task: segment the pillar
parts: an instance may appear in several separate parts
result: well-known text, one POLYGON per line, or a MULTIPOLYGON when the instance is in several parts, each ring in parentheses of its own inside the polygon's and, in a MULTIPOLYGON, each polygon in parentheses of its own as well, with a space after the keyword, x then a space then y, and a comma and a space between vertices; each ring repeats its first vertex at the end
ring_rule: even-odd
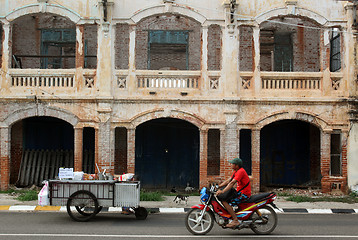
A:
POLYGON ((83 128, 74 128, 74 167, 74 171, 82 171, 83 167, 82 160, 83 162, 83 128))
POLYGON ((135 173, 135 128, 131 129, 128 129, 128 138, 127 145, 128 143, 127 152, 127 169, 128 173, 135 173))
POLYGON ((129 30, 129 66, 128 80, 127 85, 128 83, 128 89, 129 93, 134 93, 136 88, 136 78, 135 73, 136 69, 135 62, 135 57, 136 37, 136 25, 130 25, 129 30))
POLYGON ((208 130, 206 129, 201 129, 200 132, 200 145, 199 170, 199 187, 201 188, 205 186, 207 186, 208 182, 207 177, 207 162, 208 136, 208 130))
POLYGON ((208 68, 208 26, 202 26, 202 37, 201 61, 201 75, 202 79, 201 86, 202 92, 207 92, 209 89, 210 83, 209 85, 208 68))
POLYGON ((329 180, 330 170, 330 148, 331 136, 329 132, 321 132, 321 173, 322 177, 321 182, 321 186, 322 192, 330 192, 331 188, 329 180))
POLYGON ((260 190, 260 130, 258 129, 253 129, 252 132, 252 138, 251 142, 252 146, 252 183, 251 187, 253 192, 259 192, 260 190))
POLYGON ((254 62, 253 71, 253 77, 252 81, 254 81, 251 83, 254 87, 255 94, 259 93, 259 92, 261 89, 261 85, 260 66, 260 38, 259 40, 260 34, 260 29, 258 26, 254 26, 256 27, 253 27, 253 41, 254 55, 254 59, 253 64, 254 62))
POLYGON ((9 188, 10 180, 10 142, 11 144, 10 137, 10 131, 8 127, 3 127, 1 128, 0 129, 0 168, 1 172, 0 185, 0 189, 2 190, 6 190, 9 188))
POLYGON ((11 27, 9 22, 5 22, 2 26, 3 28, 3 32, 2 47, 2 51, 1 72, 0 77, 1 75, 0 82, 0 91, 5 89, 9 89, 10 85, 10 76, 8 75, 8 71, 10 67, 11 61, 11 57, 10 59, 11 53, 11 46, 12 48, 11 41, 11 27))

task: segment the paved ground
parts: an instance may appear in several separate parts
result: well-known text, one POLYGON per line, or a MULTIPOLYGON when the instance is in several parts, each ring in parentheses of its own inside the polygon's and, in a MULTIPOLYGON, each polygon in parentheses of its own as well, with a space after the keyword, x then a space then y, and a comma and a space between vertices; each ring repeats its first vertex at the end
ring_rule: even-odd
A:
MULTIPOLYGON (((310 213, 358 213, 358 203, 353 204, 330 202, 317 202, 311 203, 307 202, 303 203, 298 203, 287 201, 282 197, 278 197, 278 198, 275 202, 278 208, 282 210, 281 212, 285 212, 310 213)), ((140 205, 145 208, 150 209, 154 212, 184 212, 188 208, 192 206, 200 203, 199 196, 190 196, 187 203, 183 202, 177 203, 173 201, 174 196, 168 196, 165 201, 158 201, 154 202, 150 201, 143 201, 140 205)), ((14 196, 11 196, 7 194, 0 194, 0 210, 11 211, 59 211, 64 210, 64 208, 58 207, 44 207, 38 206, 37 201, 32 201, 24 202, 16 200, 14 196)), ((120 208, 109 208, 108 211, 120 211, 120 208)))

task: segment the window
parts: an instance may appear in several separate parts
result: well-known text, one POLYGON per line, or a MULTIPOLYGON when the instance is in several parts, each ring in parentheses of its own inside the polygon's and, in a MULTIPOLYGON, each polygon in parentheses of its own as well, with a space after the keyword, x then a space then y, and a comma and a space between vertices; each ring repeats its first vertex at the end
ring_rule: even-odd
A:
POLYGON ((336 133, 335 134, 331 134, 331 165, 330 163, 331 171, 331 175, 334 176, 339 176, 342 174, 341 169, 341 135, 336 133))
POLYGON ((331 72, 335 72, 341 69, 341 62, 340 41, 340 34, 338 30, 338 29, 334 28, 331 34, 330 47, 330 70, 331 72))
POLYGON ((292 72, 293 70, 293 49, 291 37, 291 33, 275 33, 274 36, 274 71, 285 72, 292 72))
POLYGON ((252 136, 252 130, 250 129, 242 129, 240 130, 240 134, 239 149, 240 157, 243 161, 243 166, 247 173, 250 175, 252 174, 252 140, 251 142, 252 136))
POLYGON ((76 36, 75 29, 42 29, 41 34, 41 54, 49 57, 44 57, 41 61, 41 68, 45 69, 50 68, 56 69, 61 68, 75 68, 75 58, 76 36))
POLYGON ((159 70, 159 69, 168 70, 187 70, 189 65, 188 56, 188 31, 167 31, 158 30, 154 31, 149 31, 148 48, 148 69, 159 70))

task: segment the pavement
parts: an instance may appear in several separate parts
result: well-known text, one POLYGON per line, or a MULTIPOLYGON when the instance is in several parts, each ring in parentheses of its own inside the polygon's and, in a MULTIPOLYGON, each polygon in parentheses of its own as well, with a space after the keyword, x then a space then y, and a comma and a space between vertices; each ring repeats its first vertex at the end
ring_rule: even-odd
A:
MULTIPOLYGON (((332 202, 308 202, 298 203, 290 201, 286 201, 284 197, 278 197, 274 204, 280 209, 275 211, 278 213, 298 213, 321 214, 334 214, 338 213, 349 214, 358 214, 358 203, 353 204, 332 202)), ((175 196, 166 196, 164 201, 141 201, 140 206, 146 208, 151 213, 184 213, 194 205, 199 204, 200 200, 199 196, 190 196, 187 202, 173 202, 175 196)), ((39 206, 37 201, 29 201, 23 202, 15 199, 15 197, 7 194, 0 194, 0 211, 22 211, 26 212, 41 211, 66 211, 66 206, 39 206)), ((102 211, 118 212, 123 210, 119 207, 111 207, 102 209, 102 211)))

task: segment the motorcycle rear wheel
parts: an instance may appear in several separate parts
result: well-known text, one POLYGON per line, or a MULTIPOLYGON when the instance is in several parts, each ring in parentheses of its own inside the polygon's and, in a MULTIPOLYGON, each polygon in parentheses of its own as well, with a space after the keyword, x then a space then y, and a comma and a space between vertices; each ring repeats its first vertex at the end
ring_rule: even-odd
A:
POLYGON ((215 220, 213 215, 211 212, 205 211, 203 217, 202 217, 200 222, 198 222, 199 219, 201 215, 202 210, 193 208, 186 214, 185 223, 186 227, 188 231, 195 235, 204 235, 211 231, 213 227, 214 223, 215 220))
POLYGON ((250 216, 250 220, 252 220, 252 222, 250 225, 251 230, 257 234, 264 235, 269 234, 276 228, 278 220, 276 212, 270 207, 268 206, 263 206, 262 208, 258 209, 250 216))

